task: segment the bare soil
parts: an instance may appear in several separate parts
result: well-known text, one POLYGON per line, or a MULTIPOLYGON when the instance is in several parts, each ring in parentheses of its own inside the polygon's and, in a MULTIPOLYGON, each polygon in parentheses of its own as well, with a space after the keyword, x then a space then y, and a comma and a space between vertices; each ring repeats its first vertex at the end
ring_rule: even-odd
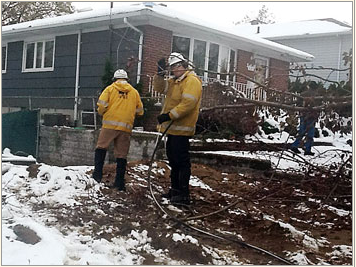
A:
MULTIPOLYGON (((333 178, 315 175, 311 176, 286 175, 266 176, 260 171, 252 170, 242 173, 229 173, 199 164, 192 164, 192 176, 196 176, 213 190, 191 186, 192 203, 190 207, 179 207, 172 210, 171 205, 161 199, 160 194, 168 190, 170 184, 169 169, 165 162, 156 162, 156 169, 164 168, 164 173, 156 172, 151 178, 155 196, 162 206, 171 215, 199 228, 234 240, 238 240, 262 248, 295 264, 290 256, 298 252, 304 254, 310 264, 350 265, 353 257, 342 255, 332 255, 336 245, 352 245, 352 209, 351 205, 352 185, 351 178, 338 181, 333 178), (228 209, 200 219, 188 219, 217 211, 236 201, 236 205, 228 209), (341 215, 335 212, 335 208, 350 212, 346 215, 341 215), (289 231, 287 224, 294 229, 289 231)), ((202 245, 233 253, 241 263, 260 265, 271 264, 285 264, 279 260, 265 254, 230 241, 217 240, 185 228, 183 225, 169 219, 164 219, 161 212, 154 203, 147 186, 147 172, 136 167, 149 164, 145 162, 129 162, 126 178, 127 192, 120 192, 109 188, 101 191, 107 198, 120 204, 112 213, 108 212, 106 216, 96 218, 88 215, 86 210, 78 207, 77 211, 63 219, 69 220, 73 223, 82 224, 90 220, 94 220, 98 228, 103 225, 112 225, 118 232, 113 231, 111 236, 101 236, 109 239, 117 235, 127 235, 133 229, 147 230, 155 248, 169 249, 169 255, 172 259, 183 260, 188 264, 212 264, 212 255, 202 251, 202 245), (198 239, 200 246, 189 243, 174 242, 171 237, 166 237, 169 232, 171 234, 179 230, 198 239), (139 183, 137 177, 142 178, 139 183), (139 223, 138 227, 132 224, 139 223)), ((112 185, 115 177, 116 164, 104 166, 103 182, 107 185, 112 185)), ((145 255, 145 265, 157 264, 151 255, 145 255)), ((113 210, 104 202, 99 204, 102 210, 113 210)))

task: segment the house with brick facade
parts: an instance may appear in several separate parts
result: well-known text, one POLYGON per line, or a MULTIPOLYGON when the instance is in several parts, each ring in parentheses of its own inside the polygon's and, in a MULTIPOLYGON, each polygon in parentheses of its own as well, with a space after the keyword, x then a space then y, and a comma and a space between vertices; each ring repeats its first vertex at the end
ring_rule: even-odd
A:
POLYGON ((146 2, 141 4, 133 4, 107 9, 86 11, 62 16, 31 21, 2 27, 2 113, 25 109, 41 109, 41 114, 53 113, 66 115, 73 125, 86 125, 83 121, 84 116, 95 111, 97 97, 104 88, 102 78, 105 73, 105 65, 109 60, 115 68, 124 68, 128 71, 131 83, 135 86, 141 84, 141 96, 152 95, 152 78, 157 70, 157 61, 172 52, 181 52, 195 65, 197 74, 201 77, 205 85, 215 81, 221 82, 239 90, 253 89, 254 85, 233 72, 238 72, 262 82, 266 79, 270 79, 269 83, 271 87, 286 91, 288 82, 288 70, 291 63, 309 61, 313 59, 312 55, 296 49, 251 35, 238 34, 235 29, 223 28, 202 21, 198 18, 177 12, 164 5, 146 2))

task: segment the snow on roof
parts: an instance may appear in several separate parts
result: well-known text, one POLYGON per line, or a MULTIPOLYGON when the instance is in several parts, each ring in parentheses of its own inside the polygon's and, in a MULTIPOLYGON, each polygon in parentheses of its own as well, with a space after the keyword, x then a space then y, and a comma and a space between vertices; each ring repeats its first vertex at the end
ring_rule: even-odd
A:
POLYGON ((193 17, 183 13, 157 5, 154 7, 154 11, 158 14, 164 16, 168 16, 180 20, 192 23, 201 26, 199 27, 204 27, 216 30, 228 34, 232 37, 248 42, 252 44, 258 44, 262 46, 267 48, 281 51, 292 54, 295 56, 301 57, 309 60, 314 58, 314 56, 305 52, 283 45, 264 39, 258 36, 247 33, 240 33, 236 30, 236 26, 222 26, 211 22, 203 21, 201 18, 193 17))
MULTIPOLYGON (((2 32, 14 31, 19 30, 31 28, 32 29, 39 28, 47 26, 53 26, 57 25, 61 26, 67 24, 84 22, 87 19, 92 19, 104 17, 110 15, 110 9, 95 9, 97 10, 92 10, 84 12, 79 12, 55 17, 39 19, 12 25, 4 26, 2 28, 2 32)), ((129 5, 122 7, 116 7, 112 9, 112 14, 127 13, 142 10, 142 6, 129 5)))
POLYGON ((310 20, 289 22, 281 23, 267 24, 251 25, 249 24, 237 25, 238 33, 247 34, 252 34, 257 35, 263 38, 283 37, 292 36, 315 35, 325 35, 335 33, 348 33, 352 34, 352 27, 345 24, 334 19, 316 19, 314 20, 310 20))
POLYGON ((258 45, 271 50, 277 51, 283 54, 289 55, 294 58, 296 57, 300 59, 309 60, 314 58, 312 55, 302 51, 267 40, 255 35, 238 31, 236 26, 226 27, 209 22, 204 21, 199 18, 190 16, 185 14, 158 4, 150 4, 146 3, 136 4, 114 7, 110 10, 109 8, 92 10, 84 12, 80 12, 51 18, 40 19, 13 25, 2 26, 2 34, 20 32, 26 30, 32 30, 44 28, 77 24, 98 20, 98 21, 108 19, 110 15, 112 16, 126 14, 129 16, 137 12, 144 11, 153 12, 152 15, 156 15, 163 18, 176 20, 179 23, 191 23, 200 28, 217 31, 220 34, 224 34, 231 38, 237 39, 254 45, 258 45))

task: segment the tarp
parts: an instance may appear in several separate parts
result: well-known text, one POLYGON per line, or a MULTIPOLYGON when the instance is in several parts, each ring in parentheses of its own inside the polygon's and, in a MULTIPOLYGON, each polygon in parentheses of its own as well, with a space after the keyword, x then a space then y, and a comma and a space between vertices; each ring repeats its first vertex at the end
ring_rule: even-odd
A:
POLYGON ((17 154, 21 155, 26 154, 31 155, 37 157, 38 138, 39 124, 39 110, 26 110, 22 111, 14 112, 2 114, 2 152, 5 148, 9 148, 13 154, 17 154))

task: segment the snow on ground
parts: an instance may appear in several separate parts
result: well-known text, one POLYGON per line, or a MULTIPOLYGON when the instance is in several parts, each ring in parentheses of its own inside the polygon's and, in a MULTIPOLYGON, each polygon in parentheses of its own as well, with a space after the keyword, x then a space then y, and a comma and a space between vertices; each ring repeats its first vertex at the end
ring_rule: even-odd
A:
MULTIPOLYGON (((179 265, 185 263, 172 260, 168 257, 165 249, 155 249, 150 245, 151 240, 147 235, 147 231, 132 231, 128 236, 118 236, 110 242, 104 238, 97 240, 92 239, 90 231, 82 227, 65 234, 54 226, 48 227, 53 219, 43 211, 33 212, 29 204, 41 204, 64 205, 69 209, 81 204, 76 201, 77 197, 87 194, 86 188, 91 187, 94 195, 102 186, 92 181, 87 173, 94 166, 77 166, 59 167, 40 164, 39 172, 35 178, 30 176, 26 166, 2 162, 2 265, 142 265, 143 259, 137 251, 144 251, 155 256, 157 262, 161 264, 179 265), (40 241, 32 245, 25 243, 18 238, 16 231, 21 231, 19 225, 29 231, 28 235, 35 232, 35 238, 40 241)), ((305 163, 295 162, 296 156, 289 151, 279 152, 256 151, 252 153, 239 151, 229 152, 216 151, 207 153, 214 153, 271 160, 274 168, 285 170, 300 171, 309 163, 322 166, 328 166, 333 163, 339 163, 341 159, 340 154, 344 152, 352 154, 352 147, 346 143, 352 136, 338 133, 334 134, 330 133, 329 137, 319 138, 314 141, 329 142, 333 145, 313 147, 316 156, 303 156, 305 163)), ((305 245, 316 250, 323 245, 324 240, 311 238, 308 233, 299 231, 289 224, 278 221, 279 225, 289 231, 292 238, 302 238, 305 245)), ((266 142, 290 142, 294 140, 284 132, 272 135, 274 139, 261 135, 245 137, 251 141, 257 138, 266 142)), ((189 242, 196 245, 198 240, 188 235, 174 233, 171 239, 176 242, 189 242)), ((350 257, 352 250, 351 246, 340 245, 332 252, 335 257, 345 255, 350 257)), ((300 264, 309 264, 308 260, 302 251, 298 253, 294 253, 289 256, 300 264)), ((197 177, 193 176, 191 180, 191 187, 198 186, 207 190, 214 191, 209 186, 205 184, 197 177)), ((217 255, 213 264, 239 264, 238 260, 225 259, 224 263, 217 255)), ((3 158, 19 159, 19 157, 12 155, 10 149, 3 149, 3 158)), ((330 207, 329 211, 346 216, 345 211, 330 207)), ((148 166, 139 164, 136 171, 147 172, 148 166)), ((214 248, 205 247, 206 252, 214 256, 214 248)), ((32 156, 20 159, 34 161, 32 156)), ((163 173, 163 169, 156 169, 152 172, 163 173)), ((104 212, 99 210, 92 211, 99 214, 104 212)), ((265 219, 275 221, 274 217, 265 219)), ((105 228, 101 231, 111 231, 105 228)), ((144 179, 137 177, 138 181, 144 179)))
MULTIPOLYGON (((55 228, 46 226, 47 222, 51 222, 52 218, 47 216, 45 212, 34 213, 23 198, 32 195, 28 202, 52 204, 62 204, 69 208, 81 204, 76 201, 76 197, 87 194, 86 187, 90 184, 93 188, 92 192, 95 193, 101 186, 93 181, 86 173, 92 166, 73 166, 62 168, 41 164, 37 178, 30 178, 26 166, 3 163, 2 190, 2 265, 9 265, 137 265, 142 263, 143 258, 134 252, 144 250, 161 259, 162 263, 168 262, 177 265, 182 263, 167 258, 163 250, 156 250, 151 247, 150 241, 145 230, 141 232, 133 231, 126 237, 117 237, 110 242, 105 239, 93 240, 90 232, 86 231, 84 227, 65 235, 55 228), (20 240, 15 232, 20 225, 28 229, 31 233, 35 232, 40 242, 33 244, 27 244, 20 240)), ((105 213, 100 210, 95 210, 96 213, 105 213)))
MULTIPOLYGON (((334 134, 330 133, 329 137, 319 138, 315 138, 313 142, 326 142, 331 144, 331 146, 313 146, 311 151, 315 153, 315 156, 306 156, 302 153, 298 155, 288 150, 275 152, 273 151, 256 151, 252 152, 246 151, 210 151, 204 153, 225 155, 248 158, 255 159, 270 160, 274 169, 288 171, 299 172, 305 170, 308 165, 311 164, 315 166, 328 166, 339 163, 343 154, 346 154, 346 157, 352 153, 352 146, 346 143, 348 140, 352 140, 352 134, 342 134, 338 133, 334 134)), ((265 143, 274 143, 291 144, 295 139, 285 132, 280 133, 270 134, 268 139, 265 135, 257 134, 253 136, 247 136, 246 140, 253 141, 262 141, 265 143)), ((215 140, 210 140, 211 142, 215 140)))
MULTIPOLYGON (((352 154, 352 146, 347 143, 352 141, 352 133, 345 134, 340 133, 340 131, 334 133, 325 127, 324 130, 327 136, 320 135, 320 137, 314 139, 314 143, 319 142, 331 144, 331 146, 313 146, 311 151, 315 153, 315 156, 304 156, 303 153, 296 155, 288 150, 276 152, 260 151, 247 152, 245 151, 210 151, 206 153, 258 159, 267 160, 271 161, 273 168, 279 170, 297 172, 305 170, 307 165, 311 164, 315 166, 328 166, 339 163, 346 154, 346 157, 352 154)), ((281 125, 286 122, 286 117, 285 112, 281 110, 281 116, 276 120, 271 117, 264 120, 268 123, 279 130, 277 133, 265 134, 260 125, 259 130, 255 135, 246 135, 244 142, 262 142, 268 144, 292 144, 296 138, 281 130, 281 125)), ((236 142, 230 140, 222 139, 207 139, 206 142, 236 142)), ((345 125, 352 122, 352 118, 342 118, 341 124, 345 125)), ((320 129, 320 123, 316 122, 316 129, 320 129)))

